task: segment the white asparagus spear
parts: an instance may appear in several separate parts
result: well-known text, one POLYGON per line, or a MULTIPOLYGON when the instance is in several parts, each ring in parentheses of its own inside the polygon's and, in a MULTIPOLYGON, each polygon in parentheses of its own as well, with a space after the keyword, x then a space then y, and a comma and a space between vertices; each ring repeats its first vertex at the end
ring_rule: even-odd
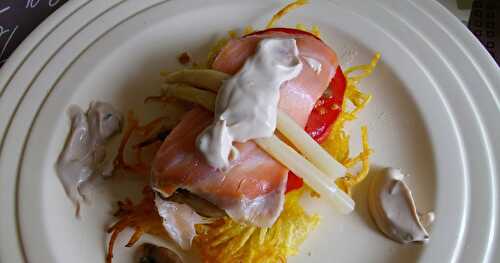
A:
POLYGON ((227 74, 219 71, 208 69, 184 69, 167 74, 165 78, 165 83, 183 83, 209 90, 217 92, 219 88, 224 80, 231 76, 227 74))
POLYGON ((346 171, 345 167, 336 160, 327 152, 308 134, 287 114, 279 109, 278 113, 277 124, 277 128, 298 150, 300 152, 313 164, 332 179, 336 179, 344 175, 346 171))
POLYGON ((291 147, 273 135, 272 137, 256 139, 254 140, 258 145, 261 148, 293 172, 302 177, 306 184, 319 193, 323 197, 330 201, 339 213, 343 214, 347 214, 353 211, 355 205, 353 200, 345 193, 338 188, 333 180, 327 176, 307 160, 304 158, 291 147))

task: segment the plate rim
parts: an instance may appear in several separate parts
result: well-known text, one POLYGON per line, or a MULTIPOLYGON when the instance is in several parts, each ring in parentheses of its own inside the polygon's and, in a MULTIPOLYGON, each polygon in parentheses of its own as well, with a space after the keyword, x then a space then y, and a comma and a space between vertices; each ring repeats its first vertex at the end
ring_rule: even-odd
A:
MULTIPOLYGON (((82 2, 70 1, 69 5, 65 5, 54 13, 50 18, 42 23, 21 45, 11 56, 0 70, 0 84, 7 79, 13 78, 16 74, 15 71, 8 74, 6 66, 18 68, 22 67, 25 60, 30 56, 31 52, 36 47, 30 47, 35 40, 39 43, 48 35, 49 35, 56 26, 53 25, 54 21, 63 18, 63 21, 79 10, 83 6, 91 2, 90 0, 75 10, 69 11, 82 2)), ((455 33, 462 34, 462 41, 468 41, 461 44, 462 51, 474 62, 474 67, 480 72, 491 75, 495 73, 495 69, 492 70, 484 69, 486 67, 496 66, 496 64, 486 51, 474 37, 471 32, 456 27, 454 29, 455 33), (464 43, 472 44, 473 51, 466 52, 471 46, 464 46, 464 43), (483 60, 480 64, 477 60, 483 60), (475 51, 475 54, 469 53, 475 51)), ((439 14, 444 12, 444 20, 456 19, 459 24, 458 19, 455 18, 445 9, 439 3, 431 1, 424 2, 419 7, 429 13, 435 12, 439 14)), ((497 103, 499 109, 497 91, 492 83, 498 82, 499 77, 496 81, 488 76, 486 85, 489 89, 497 103)), ((2 138, 0 146, 0 150, 3 150, 3 143, 9 130, 7 128, 2 134, 2 138)), ((0 101, 6 98, 2 98, 6 91, 9 87, 4 84, 0 93, 0 101)), ((443 21, 450 24, 450 28, 453 29, 453 23, 447 21, 443 21)), ((495 194, 498 189, 495 181, 495 194)), ((0 258, 3 259, 4 255, 0 252, 0 258)), ((498 151, 498 148, 489 151, 498 151)), ((417 7, 418 3, 412 3, 417 7)), ((498 207, 495 213, 498 214, 498 207)), ((493 156, 498 158, 498 154, 493 156)), ((499 226, 494 226, 496 230, 499 226)), ((497 238, 494 235, 492 239, 497 238)), ((450 32, 449 34, 453 36, 450 32)))

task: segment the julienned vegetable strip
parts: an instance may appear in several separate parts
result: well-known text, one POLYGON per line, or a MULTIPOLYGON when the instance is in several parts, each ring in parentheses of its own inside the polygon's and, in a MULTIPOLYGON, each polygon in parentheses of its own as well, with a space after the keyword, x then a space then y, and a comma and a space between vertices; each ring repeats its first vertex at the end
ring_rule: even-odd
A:
POLYGON ((322 196, 330 200, 338 212, 342 214, 347 214, 353 211, 354 207, 354 201, 345 193, 338 188, 333 180, 332 180, 312 164, 304 158, 291 147, 273 135, 273 137, 256 139, 254 140, 258 145, 261 148, 286 167, 296 174, 300 175, 308 185, 322 196))
POLYGON ((277 128, 306 158, 320 170, 330 177, 332 179, 336 179, 344 175, 346 171, 345 167, 336 160, 328 153, 290 117, 284 111, 278 111, 277 128))

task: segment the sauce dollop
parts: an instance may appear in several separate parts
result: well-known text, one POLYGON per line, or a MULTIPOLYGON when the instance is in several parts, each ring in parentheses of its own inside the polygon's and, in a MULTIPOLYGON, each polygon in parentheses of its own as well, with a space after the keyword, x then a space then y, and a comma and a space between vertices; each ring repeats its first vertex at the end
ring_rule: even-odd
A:
POLYGON ((235 147, 233 147, 233 142, 245 142, 252 139, 268 137, 272 136, 276 127, 277 112, 280 88, 283 83, 298 76, 302 70, 302 63, 298 56, 299 52, 295 39, 289 38, 270 38, 259 41, 255 54, 247 59, 244 65, 237 73, 222 84, 217 96, 214 120, 197 138, 197 148, 203 154, 209 165, 219 169, 228 168, 230 156, 235 159, 238 153, 235 147))
POLYGON ((386 168, 380 173, 374 175, 369 191, 369 209, 373 219, 378 227, 386 236, 395 241, 403 244, 410 243, 424 243, 428 241, 430 236, 425 227, 431 224, 434 219, 434 213, 420 214, 417 210, 410 190, 407 184, 403 181, 404 176, 399 169, 391 168, 386 168))
POLYGON ((90 180, 93 176, 98 174, 105 175, 111 174, 113 167, 111 160, 107 157, 105 145, 108 140, 122 129, 123 117, 112 105, 102 102, 92 102, 87 112, 84 112, 80 107, 73 105, 68 109, 68 113, 71 123, 70 131, 65 145, 57 161, 55 166, 57 174, 68 196, 77 206, 77 214, 79 209, 79 201, 85 199, 81 191, 82 185, 90 180))

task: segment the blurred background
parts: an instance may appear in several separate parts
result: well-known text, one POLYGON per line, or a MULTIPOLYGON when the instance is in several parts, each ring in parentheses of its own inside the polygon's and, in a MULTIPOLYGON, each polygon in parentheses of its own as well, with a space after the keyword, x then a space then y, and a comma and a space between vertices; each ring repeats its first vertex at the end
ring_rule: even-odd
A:
MULTIPOLYGON (((29 34, 33 30, 49 16, 49 15, 69 0, 0 0, 0 68, 16 48, 29 34)), ((429 1, 437 1, 446 8, 464 24, 481 42, 495 60, 500 66, 500 0, 426 0, 429 1)), ((411 0, 414 1, 424 1, 422 0, 411 0)))
POLYGON ((472 7, 473 0, 436 0, 440 3, 445 7, 466 25, 468 25, 468 22, 470 15, 472 7))

